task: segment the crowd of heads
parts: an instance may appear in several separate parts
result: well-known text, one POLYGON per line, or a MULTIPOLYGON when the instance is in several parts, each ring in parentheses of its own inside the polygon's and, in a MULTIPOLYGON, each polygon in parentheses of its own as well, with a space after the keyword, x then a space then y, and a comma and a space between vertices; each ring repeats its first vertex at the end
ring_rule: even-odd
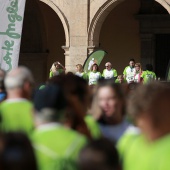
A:
MULTIPOLYGON (((84 78, 71 73, 65 73, 65 68, 58 62, 54 62, 50 71, 50 77, 41 88, 33 86, 35 85, 32 73, 28 68, 21 66, 6 73, 0 69, 0 93, 5 95, 1 98, 0 109, 0 169, 5 170, 13 170, 28 169, 39 170, 43 169, 54 170, 64 169, 75 170, 129 170, 130 158, 138 155, 140 151, 145 154, 144 150, 140 150, 140 145, 149 147, 154 146, 156 150, 161 148, 156 147, 154 142, 162 139, 166 136, 170 134, 170 87, 169 83, 154 81, 145 84, 141 83, 121 83, 128 77, 128 73, 123 75, 116 75, 117 83, 114 78, 101 78, 97 79, 97 83, 89 84, 87 80, 90 76, 90 72, 95 73, 99 71, 99 66, 95 62, 91 67, 89 75, 84 78), (134 138, 142 140, 139 143, 139 150, 136 150, 132 153, 130 149, 133 145, 134 138), (61 66, 64 71, 59 74, 54 74, 53 70, 58 70, 61 66), (142 143, 143 139, 150 142, 142 143)), ((140 63, 136 63, 132 58, 127 69, 135 68, 141 77, 142 74, 142 67, 140 63)), ((76 64, 77 71, 83 73, 83 68, 81 64, 76 64)), ((109 71, 113 69, 111 62, 104 64, 109 71)), ((150 167, 153 161, 144 162, 146 167, 150 167)), ((153 69, 151 65, 147 65, 147 70, 152 71, 153 69)), ((154 159, 159 160, 159 154, 156 154, 154 159)), ((165 160, 169 159, 164 156, 165 160)), ((111 73, 105 72, 109 75, 111 73)), ((153 169, 157 170, 163 169, 153 169)))

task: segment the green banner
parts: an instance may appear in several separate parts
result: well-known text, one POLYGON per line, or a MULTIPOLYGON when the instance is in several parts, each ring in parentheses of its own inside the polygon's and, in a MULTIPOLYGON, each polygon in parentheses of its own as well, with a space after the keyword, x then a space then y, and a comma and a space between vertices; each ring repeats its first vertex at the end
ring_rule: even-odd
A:
POLYGON ((93 52, 87 57, 87 58, 83 66, 85 72, 91 71, 90 70, 91 66, 95 63, 99 65, 100 65, 100 64, 104 57, 107 53, 106 51, 102 50, 97 50, 93 52))

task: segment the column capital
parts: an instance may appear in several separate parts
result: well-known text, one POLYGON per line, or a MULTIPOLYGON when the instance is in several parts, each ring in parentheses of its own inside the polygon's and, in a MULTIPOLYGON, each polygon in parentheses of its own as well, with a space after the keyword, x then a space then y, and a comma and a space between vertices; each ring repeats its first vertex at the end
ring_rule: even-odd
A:
POLYGON ((61 48, 65 51, 64 55, 67 56, 69 56, 69 48, 71 47, 67 46, 61 46, 61 48))

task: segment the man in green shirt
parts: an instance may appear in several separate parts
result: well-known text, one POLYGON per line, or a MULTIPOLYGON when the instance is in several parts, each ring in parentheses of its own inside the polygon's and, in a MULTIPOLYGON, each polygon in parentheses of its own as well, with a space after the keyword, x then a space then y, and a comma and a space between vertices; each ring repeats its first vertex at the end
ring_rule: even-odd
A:
POLYGON ((102 77, 104 77, 104 79, 112 79, 112 78, 116 79, 117 77, 117 71, 116 70, 112 68, 112 64, 109 62, 108 61, 105 65, 106 69, 103 70, 102 77))
POLYGON ((33 78, 31 73, 27 68, 23 67, 19 67, 7 73, 7 74, 4 81, 7 93, 7 99, 3 101, 0 105, 0 127, 1 131, 7 132, 12 131, 19 131, 26 132, 27 134, 31 132, 33 128, 33 121, 32 112, 33 106, 31 102, 29 100, 31 96, 32 92, 33 78))
POLYGON ((144 84, 151 82, 151 81, 155 81, 156 79, 156 75, 153 71, 153 66, 151 64, 147 64, 146 67, 146 71, 143 71, 143 72, 141 76, 141 80, 142 79, 144 84))
POLYGON ((73 130, 67 128, 62 125, 62 121, 65 117, 66 101, 61 88, 56 85, 48 85, 43 89, 38 91, 34 99, 35 114, 35 118, 36 128, 32 135, 32 139, 36 154, 38 162, 39 169, 42 170, 57 169, 55 168, 59 169, 57 162, 61 159, 66 159, 74 162, 77 158, 80 150, 86 143, 86 138, 82 135, 73 130))
POLYGON ((119 140, 118 146, 119 152, 123 162, 123 169, 126 170, 170 170, 170 160, 169 162, 170 154, 170 113, 169 115, 170 107, 170 87, 166 84, 156 83, 151 83, 137 88, 131 95, 129 99, 128 106, 128 112, 132 117, 135 121, 136 125, 140 128, 141 132, 134 131, 128 132, 119 140))
POLYGON ((134 65, 135 67, 135 60, 134 59, 130 59, 129 64, 129 66, 125 67, 124 72, 123 70, 124 79, 128 82, 126 83, 130 83, 134 81, 134 76, 136 72, 134 65))

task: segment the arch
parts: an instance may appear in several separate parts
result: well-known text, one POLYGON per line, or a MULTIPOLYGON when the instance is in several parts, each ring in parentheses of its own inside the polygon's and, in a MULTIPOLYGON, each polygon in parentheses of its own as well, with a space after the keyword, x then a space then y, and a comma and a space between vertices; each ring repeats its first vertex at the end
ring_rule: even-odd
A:
POLYGON ((125 0, 109 0, 103 4, 96 13, 91 22, 88 30, 88 46, 91 47, 98 47, 99 45, 99 38, 100 32, 102 25, 105 20, 105 19, 112 10, 115 7, 120 3, 124 1, 125 0))
MULTIPOLYGON (((124 1, 125 0, 109 0, 103 4, 96 13, 91 22, 88 31, 88 44, 89 48, 92 47, 98 47, 99 45, 99 37, 101 28, 104 21, 107 16, 111 11, 114 7, 115 7, 120 3, 124 1)), ((170 15, 170 0, 154 0, 156 1, 162 5, 168 12, 170 15)))
POLYGON ((170 1, 168 0, 154 0, 163 6, 168 12, 170 15, 170 1))
POLYGON ((69 25, 67 20, 64 14, 56 5, 56 3, 55 5, 52 1, 48 0, 39 0, 42 2, 46 4, 52 8, 57 14, 61 21, 63 25, 64 29, 66 42, 65 46, 68 47, 70 46, 70 42, 69 31, 69 25))

